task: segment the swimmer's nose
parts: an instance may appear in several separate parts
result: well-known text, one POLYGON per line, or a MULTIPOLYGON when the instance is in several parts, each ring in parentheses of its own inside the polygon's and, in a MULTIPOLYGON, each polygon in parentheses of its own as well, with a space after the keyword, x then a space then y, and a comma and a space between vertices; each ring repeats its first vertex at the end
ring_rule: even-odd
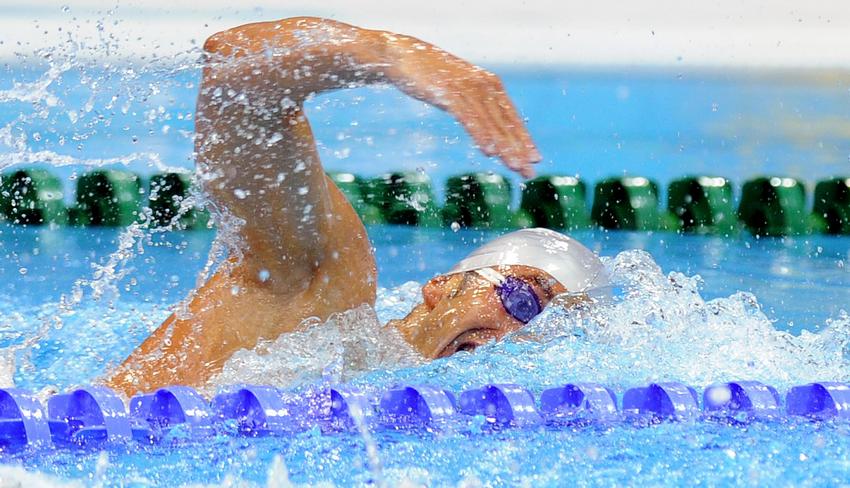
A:
POLYGON ((456 295, 443 294, 442 298, 432 306, 422 322, 423 329, 420 333, 420 351, 425 355, 432 358, 439 357, 446 347, 462 334, 475 329, 497 331, 501 329, 503 317, 500 313, 502 309, 498 302, 498 298, 491 286, 481 284, 477 286, 463 286, 456 295))
POLYGON ((423 301, 428 308, 433 309, 443 299, 462 286, 463 274, 454 274, 452 275, 441 275, 434 278, 427 282, 422 288, 423 301))

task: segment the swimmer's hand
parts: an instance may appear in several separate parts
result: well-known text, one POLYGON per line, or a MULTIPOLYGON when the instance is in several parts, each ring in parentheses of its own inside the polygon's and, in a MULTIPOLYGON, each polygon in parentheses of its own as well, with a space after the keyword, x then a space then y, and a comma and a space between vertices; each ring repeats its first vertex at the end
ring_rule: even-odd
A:
POLYGON ((498 77, 489 71, 471 64, 432 45, 411 37, 383 33, 392 60, 385 74, 393 84, 409 95, 445 110, 451 114, 464 126, 485 155, 498 157, 511 169, 528 178, 535 174, 532 165, 543 159, 498 77))

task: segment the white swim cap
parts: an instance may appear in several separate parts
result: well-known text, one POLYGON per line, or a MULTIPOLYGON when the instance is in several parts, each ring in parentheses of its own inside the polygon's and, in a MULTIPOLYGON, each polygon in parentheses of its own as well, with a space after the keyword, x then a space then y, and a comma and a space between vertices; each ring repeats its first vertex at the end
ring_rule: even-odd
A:
POLYGON ((581 292, 596 288, 607 286, 607 275, 601 261, 594 253, 574 239, 554 231, 542 228, 524 229, 507 234, 484 244, 455 265, 447 274, 452 274, 503 265, 522 265, 536 268, 546 272, 561 283, 570 292, 581 292))

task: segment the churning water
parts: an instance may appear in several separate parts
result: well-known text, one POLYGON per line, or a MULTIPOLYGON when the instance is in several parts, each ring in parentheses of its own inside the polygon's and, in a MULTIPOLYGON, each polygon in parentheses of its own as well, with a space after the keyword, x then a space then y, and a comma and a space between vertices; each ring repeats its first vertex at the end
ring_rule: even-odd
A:
MULTIPOLYGON (((246 381, 294 387, 317 382, 349 381, 371 391, 404 382, 437 384, 457 391, 487 382, 515 382, 536 390, 570 381, 602 382, 618 390, 656 380, 676 380, 699 386, 730 379, 756 379, 782 388, 813 380, 848 380, 850 278, 848 238, 726 239, 665 234, 579 233, 576 237, 604 256, 617 287, 593 305, 569 310, 552 307, 508 340, 436 362, 424 362, 382 324, 404 314, 420 300, 419 285, 495 234, 482 232, 371 227, 382 287, 375 308, 363 307, 237 353, 207 388, 246 381)), ((509 431, 484 435, 473 418, 465 430, 435 434, 322 435, 314 430, 285 439, 247 439, 223 435, 202 443, 181 442, 162 447, 127 446, 104 453, 65 451, 3 455, 2 460, 57 477, 33 477, 13 467, 0 470, 0 479, 23 484, 81 482, 87 485, 168 485, 210 481, 231 486, 241 483, 296 484, 556 485, 571 480, 581 483, 811 483, 845 479, 850 454, 845 425, 791 421, 748 425, 668 424, 641 429, 623 425, 509 431)), ((847 169, 849 98, 846 79, 794 81, 703 73, 531 72, 504 70, 504 79, 546 158, 539 171, 580 175, 590 181, 613 174, 634 173, 666 181, 685 172, 715 172, 739 181, 762 171, 817 178, 847 169)), ((88 383, 122 360, 236 243, 223 225, 215 242, 212 232, 158 232, 139 224, 127 230, 0 228, 0 382, 46 393, 88 383)), ((49 51, 25 55, 0 69, 0 169, 23 164, 45 164, 71 184, 83 170, 117 164, 142 173, 191 169, 194 103, 200 70, 197 62, 154 58, 130 61, 116 55, 118 42, 106 26, 101 40, 88 45, 74 39, 49 51)), ((427 171, 437 183, 460 169, 499 169, 476 152, 460 128, 446 116, 385 88, 318 96, 307 106, 327 169, 372 174, 396 169, 427 171)))

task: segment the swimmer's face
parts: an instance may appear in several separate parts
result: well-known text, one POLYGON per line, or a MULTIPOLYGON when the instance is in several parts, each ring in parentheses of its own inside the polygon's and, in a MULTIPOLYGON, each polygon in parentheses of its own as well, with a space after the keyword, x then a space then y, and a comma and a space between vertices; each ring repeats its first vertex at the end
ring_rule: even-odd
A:
MULTIPOLYGON (((424 302, 413 310, 405 319, 394 323, 406 338, 423 356, 433 358, 445 357, 462 350, 472 350, 481 345, 494 340, 499 340, 507 334, 523 327, 524 323, 509 314, 503 305, 495 284, 474 272, 466 272, 439 276, 429 281, 422 289, 424 302)), ((537 296, 542 307, 546 306, 554 296, 567 291, 565 287, 544 272, 532 267, 511 265, 491 268, 506 277, 514 277, 529 285, 537 296)))

